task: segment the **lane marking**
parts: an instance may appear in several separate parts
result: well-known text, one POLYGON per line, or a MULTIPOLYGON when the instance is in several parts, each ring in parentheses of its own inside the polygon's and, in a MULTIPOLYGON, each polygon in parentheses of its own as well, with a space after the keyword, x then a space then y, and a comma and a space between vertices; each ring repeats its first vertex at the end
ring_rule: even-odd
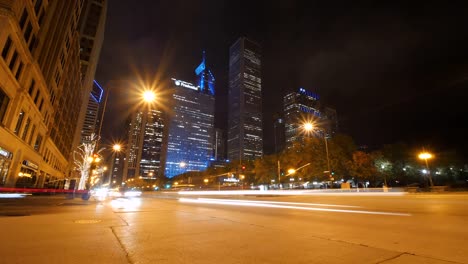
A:
POLYGON ((225 205, 233 205, 250 207, 262 207, 273 208, 292 209, 312 211, 321 211, 328 212, 347 213, 364 214, 377 215, 402 216, 410 216, 412 215, 407 213, 389 212, 380 212, 376 211, 356 210, 334 209, 325 208, 307 207, 293 206, 279 205, 275 204, 252 202, 244 203, 239 201, 233 202, 226 201, 219 199, 199 199, 183 198, 179 198, 179 202, 192 203, 210 204, 225 205))

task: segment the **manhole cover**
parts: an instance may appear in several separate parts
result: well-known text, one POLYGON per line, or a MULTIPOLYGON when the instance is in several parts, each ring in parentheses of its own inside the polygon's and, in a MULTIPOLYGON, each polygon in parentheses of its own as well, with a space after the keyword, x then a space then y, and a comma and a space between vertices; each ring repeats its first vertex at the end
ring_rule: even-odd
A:
POLYGON ((101 222, 101 220, 89 219, 91 220, 75 220, 74 223, 83 224, 93 224, 101 222))

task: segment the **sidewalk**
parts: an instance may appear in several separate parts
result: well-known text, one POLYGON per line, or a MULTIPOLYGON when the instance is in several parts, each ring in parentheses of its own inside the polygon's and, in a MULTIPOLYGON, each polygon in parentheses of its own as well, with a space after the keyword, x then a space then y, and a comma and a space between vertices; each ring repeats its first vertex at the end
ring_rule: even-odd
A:
MULTIPOLYGON (((16 212, 18 216, 0 216, 0 224, 2 231, 0 238, 0 263, 110 263, 128 263, 125 252, 110 228, 126 224, 114 214, 111 209, 94 201, 86 202, 80 199, 68 200, 58 197, 53 197, 57 202, 58 212, 52 214, 39 212, 28 215, 28 208, 22 215, 19 210, 9 210, 16 212)), ((5 211, 4 205, 0 210, 5 211)))

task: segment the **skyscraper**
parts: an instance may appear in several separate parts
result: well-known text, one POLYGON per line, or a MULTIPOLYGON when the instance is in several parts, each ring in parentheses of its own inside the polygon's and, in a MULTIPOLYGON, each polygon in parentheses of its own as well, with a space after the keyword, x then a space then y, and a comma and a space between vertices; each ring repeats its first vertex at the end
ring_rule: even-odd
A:
POLYGON ((84 142, 85 140, 90 138, 91 134, 97 134, 97 127, 99 124, 99 115, 102 111, 102 102, 104 90, 96 81, 94 81, 88 102, 84 119, 83 127, 81 133, 81 137, 82 135, 81 141, 84 142))
POLYGON ((0 48, 1 53, 0 64, 0 137, 0 185, 10 186, 35 187, 51 186, 62 187, 71 167, 72 152, 76 145, 74 139, 80 129, 79 118, 83 104, 89 95, 90 89, 86 92, 82 87, 80 69, 80 37, 77 30, 84 1, 76 0, 58 1, 36 0, 34 1, 1 1, 0 8, 0 48))
POLYGON ((107 8, 107 0, 84 0, 79 22, 80 46, 80 51, 81 79, 85 96, 87 99, 82 107, 79 118, 78 117, 80 129, 75 136, 76 143, 90 137, 91 133, 100 134, 99 129, 104 106, 102 102, 104 90, 94 79, 97 65, 104 38, 104 33, 107 8), (96 96, 98 92, 102 95, 96 96))
POLYGON ((163 176, 164 160, 165 152, 164 141, 166 137, 165 132, 166 121, 164 113, 160 110, 149 107, 145 109, 140 109, 132 113, 129 124, 129 129, 126 153, 126 158, 124 162, 123 175, 123 181, 129 178, 140 177, 147 179, 150 178, 157 178, 163 176))
POLYGON ((226 142, 225 130, 220 129, 216 127, 214 134, 214 159, 218 161, 222 161, 226 159, 226 147, 225 140, 226 142))
POLYGON ((173 86, 171 90, 170 114, 168 132, 167 156, 165 172, 166 176, 170 178, 187 171, 201 171, 207 168, 214 155, 213 151, 214 147, 214 105, 215 101, 214 94, 214 83, 211 89, 204 89, 191 83, 172 78, 173 86))
POLYGON ((302 141, 304 135, 304 131, 302 131, 304 123, 308 122, 312 122, 316 125, 316 129, 326 133, 329 136, 336 131, 337 122, 335 110, 329 107, 325 107, 321 104, 319 96, 317 94, 303 88, 299 88, 296 90, 288 93, 283 97, 284 111, 285 135, 286 146, 290 147, 294 141, 302 141))
POLYGON ((229 55, 229 75, 228 142, 228 160, 252 160, 263 156, 262 106, 261 81, 261 49, 260 45, 246 38, 242 37, 237 40, 230 48, 229 55))

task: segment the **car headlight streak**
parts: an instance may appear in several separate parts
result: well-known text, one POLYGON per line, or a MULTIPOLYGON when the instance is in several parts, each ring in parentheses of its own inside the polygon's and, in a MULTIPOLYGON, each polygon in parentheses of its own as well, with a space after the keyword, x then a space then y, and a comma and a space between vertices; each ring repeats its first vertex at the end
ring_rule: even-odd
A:
MULTIPOLYGON (((380 212, 376 211, 356 210, 339 209, 321 208, 315 207, 297 206, 277 204, 273 204, 269 202, 258 201, 236 200, 211 199, 201 198, 193 199, 187 198, 179 198, 179 201, 185 203, 213 204, 220 205, 229 205, 236 206, 255 207, 276 208, 287 209, 291 209, 313 211, 333 212, 338 213, 350 213, 359 214, 380 215, 403 216, 411 216, 411 214, 394 212, 380 212)), ((308 205, 306 202, 302 205, 308 205)), ((297 204, 302 204, 300 203, 294 203, 297 204)))

